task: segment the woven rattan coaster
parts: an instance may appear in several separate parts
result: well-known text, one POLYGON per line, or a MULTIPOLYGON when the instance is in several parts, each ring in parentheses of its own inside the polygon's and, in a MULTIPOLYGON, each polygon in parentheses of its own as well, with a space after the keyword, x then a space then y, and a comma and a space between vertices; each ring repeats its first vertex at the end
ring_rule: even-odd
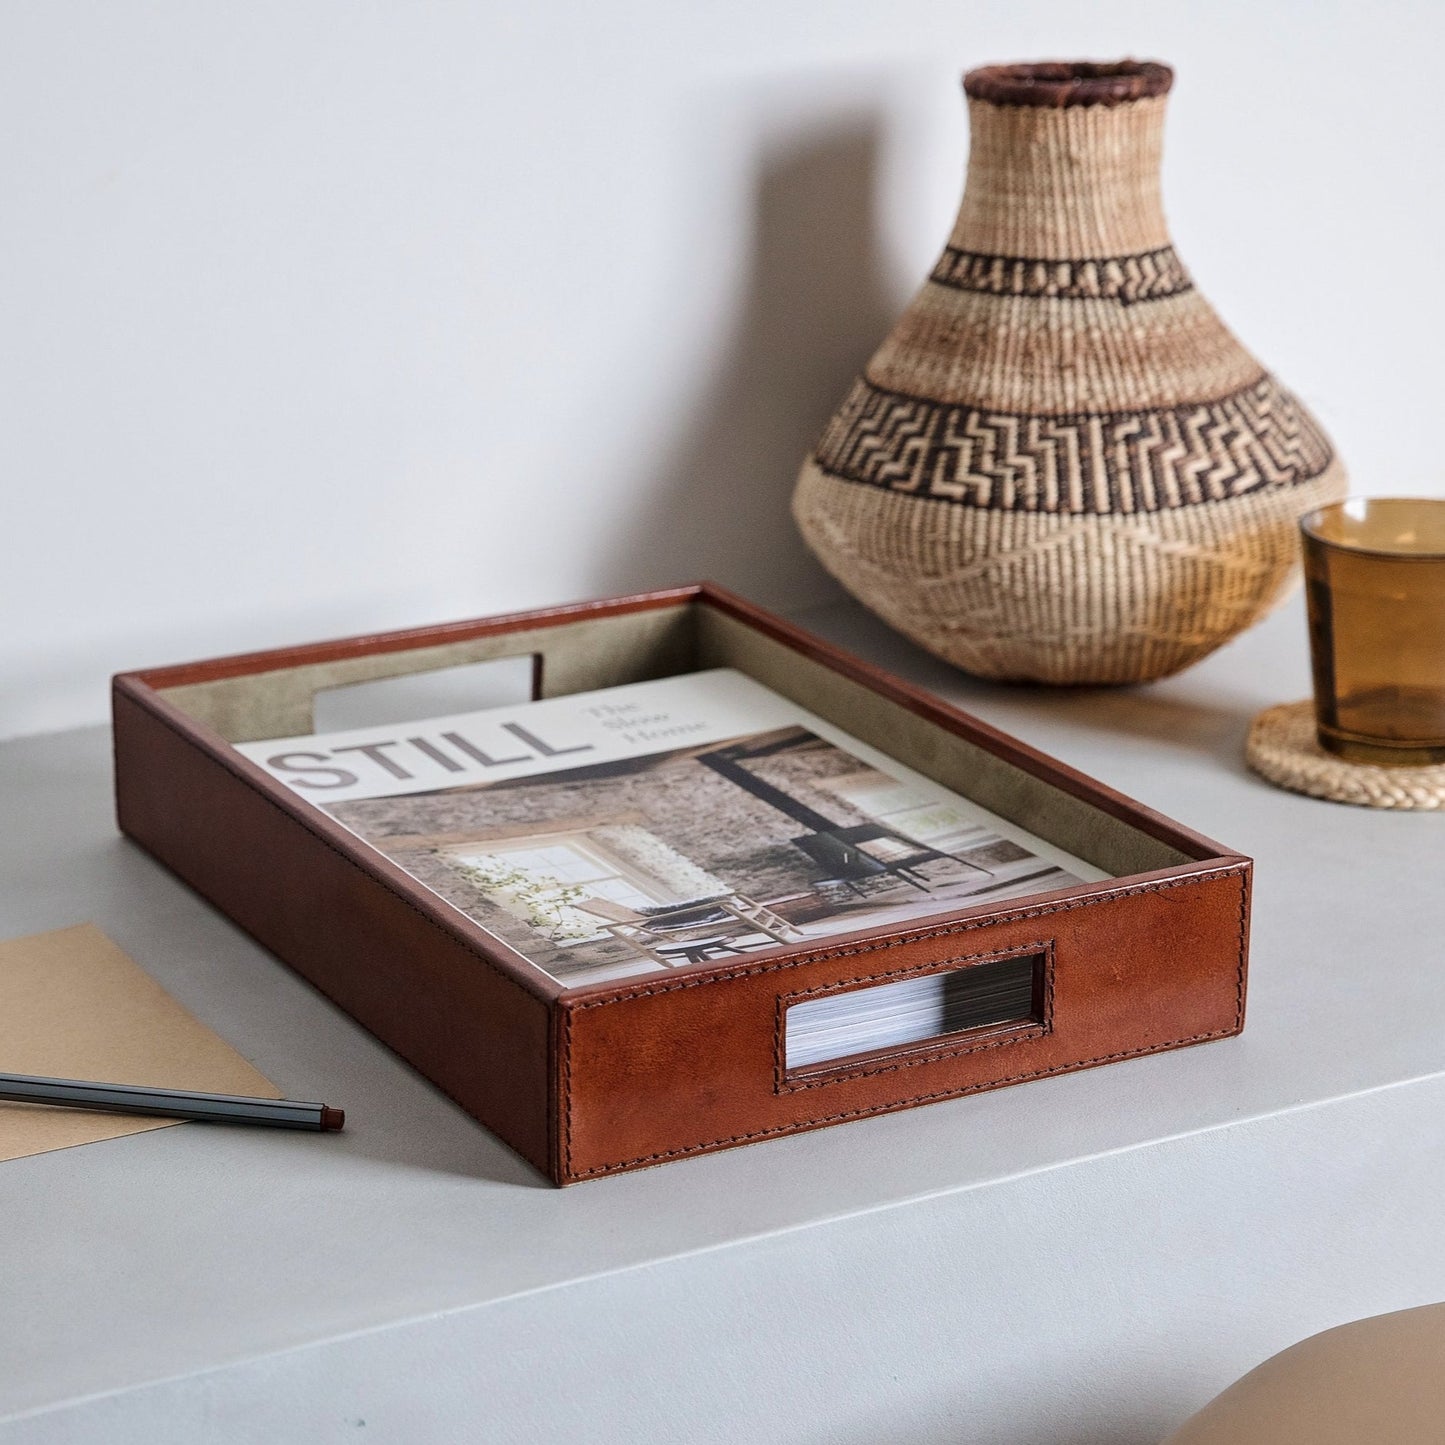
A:
POLYGON ((1272 707, 1255 716, 1246 745, 1246 761, 1260 776, 1281 787, 1323 799, 1377 808, 1428 810, 1445 808, 1445 765, 1386 767, 1347 761, 1322 749, 1317 739, 1313 702, 1306 700, 1272 707))

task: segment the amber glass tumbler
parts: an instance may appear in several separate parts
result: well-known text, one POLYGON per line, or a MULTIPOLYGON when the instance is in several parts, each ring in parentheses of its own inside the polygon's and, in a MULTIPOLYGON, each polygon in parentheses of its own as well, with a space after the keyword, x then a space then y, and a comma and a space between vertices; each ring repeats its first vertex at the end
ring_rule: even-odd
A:
POLYGON ((1445 763, 1445 499, 1352 499, 1313 511, 1301 518, 1318 736, 1323 748, 1352 761, 1405 767, 1445 763))

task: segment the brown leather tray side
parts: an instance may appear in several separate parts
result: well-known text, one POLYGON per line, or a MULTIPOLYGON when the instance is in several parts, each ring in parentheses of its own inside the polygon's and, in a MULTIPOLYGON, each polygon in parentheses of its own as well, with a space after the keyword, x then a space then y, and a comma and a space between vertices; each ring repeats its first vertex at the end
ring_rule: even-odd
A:
POLYGON ((699 970, 603 995, 565 997, 560 1001, 556 1057, 562 1113, 553 1176, 564 1183, 1237 1034, 1244 1024, 1251 862, 1231 857, 1082 890, 1002 912, 983 910, 942 926, 859 940, 720 974, 699 970), (790 1074, 784 1060, 785 1009, 799 995, 886 982, 1023 951, 1046 957, 1043 1018, 1037 1026, 951 1035, 930 1046, 790 1074))
POLYGON ((384 883, 340 846, 225 764, 150 698, 143 682, 123 675, 113 686, 117 811, 120 829, 383 1041, 545 1174, 556 1152, 551 1127, 556 1112, 550 1094, 548 1001, 433 917, 425 901, 384 883))

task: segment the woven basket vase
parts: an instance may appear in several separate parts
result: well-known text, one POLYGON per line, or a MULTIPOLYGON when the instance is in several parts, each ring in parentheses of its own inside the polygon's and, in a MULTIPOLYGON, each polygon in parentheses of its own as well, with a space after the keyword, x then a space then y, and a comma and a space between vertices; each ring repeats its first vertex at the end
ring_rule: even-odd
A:
POLYGON ((1345 493, 1345 472, 1316 420, 1235 339, 1196 289, 1169 242, 1160 196, 1161 133, 1172 70, 1152 62, 993 66, 965 76, 972 135, 965 193, 951 238, 932 274, 854 386, 801 471, 793 509, 806 541, 835 576, 881 618, 936 654, 980 676, 1058 683, 1127 683, 1162 677, 1193 663, 1264 615, 1290 582, 1298 555, 1297 516, 1345 493))

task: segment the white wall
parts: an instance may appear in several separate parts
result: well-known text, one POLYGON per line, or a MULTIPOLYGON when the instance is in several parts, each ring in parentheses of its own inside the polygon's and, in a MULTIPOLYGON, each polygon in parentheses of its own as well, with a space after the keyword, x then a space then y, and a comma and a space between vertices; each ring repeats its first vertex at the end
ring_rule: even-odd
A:
POLYGON ((794 537, 785 506, 799 457, 940 247, 957 201, 967 140, 957 73, 985 60, 1134 53, 1177 64, 1165 182, 1177 243, 1203 286, 1242 335, 1318 410, 1353 466, 1359 491, 1444 490, 1438 443, 1442 91, 1429 74, 1445 30, 1445 7, 1268 0, 1187 5, 1057 0, 635 0, 444 4, 407 0, 10 0, 0 23, 0 735, 87 723, 104 716, 106 674, 122 668, 711 576, 769 603, 800 607, 833 595, 794 537))

